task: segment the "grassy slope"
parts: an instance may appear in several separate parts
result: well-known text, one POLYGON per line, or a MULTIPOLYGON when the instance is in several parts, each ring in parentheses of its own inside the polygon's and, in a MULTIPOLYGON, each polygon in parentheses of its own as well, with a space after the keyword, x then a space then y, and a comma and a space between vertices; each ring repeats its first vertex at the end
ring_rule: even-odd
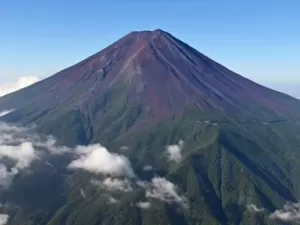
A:
POLYGON ((18 113, 22 116, 24 124, 34 121, 38 124, 39 131, 52 134, 58 138, 60 142, 69 145, 84 144, 99 142, 112 151, 119 152, 122 145, 130 146, 126 154, 130 159, 137 174, 147 180, 155 174, 165 176, 179 187, 181 193, 187 195, 191 210, 180 212, 174 207, 160 202, 154 202, 155 207, 145 211, 131 206, 132 201, 145 200, 141 191, 125 194, 115 193, 116 198, 122 199, 120 205, 109 205, 101 192, 89 184, 92 175, 80 172, 73 174, 66 170, 67 160, 53 159, 53 163, 58 169, 54 172, 46 169, 38 174, 19 176, 14 187, 0 196, 5 200, 21 207, 21 209, 12 208, 10 214, 12 219, 8 225, 26 224, 31 225, 77 225, 87 224, 91 225, 102 224, 106 225, 135 224, 149 225, 154 224, 256 224, 276 224, 268 219, 267 214, 280 207, 286 201, 296 201, 300 198, 299 157, 300 141, 299 124, 294 119, 266 125, 260 123, 259 120, 274 120, 279 119, 273 114, 261 111, 254 119, 239 117, 231 117, 222 113, 210 112, 190 111, 179 118, 174 118, 146 128, 142 131, 125 134, 136 122, 143 112, 139 104, 126 104, 126 89, 119 88, 108 92, 79 109, 73 110, 72 105, 74 101, 70 99, 66 107, 57 107, 46 112, 38 112, 35 107, 29 106, 14 114, 15 118, 9 117, 11 121, 18 120, 18 113), (179 139, 186 141, 183 153, 184 160, 179 164, 166 161, 165 145, 178 143, 179 139), (254 204, 267 208, 267 212, 259 214, 246 212, 246 204, 254 204), (147 164, 152 164, 155 170, 151 173, 146 173, 141 170, 147 164), (218 126, 196 122, 205 120, 216 121, 218 126), (84 188, 87 198, 83 199, 80 195, 80 188, 84 188))
MULTIPOLYGON (((29 188, 20 190, 16 189, 14 196, 21 192, 25 194, 31 193, 37 204, 32 208, 28 207, 26 211, 18 211, 18 216, 11 224, 47 224, 52 225, 65 224, 69 225, 90 224, 117 224, 179 224, 209 224, 274 224, 274 221, 268 221, 267 213, 255 214, 246 211, 246 204, 254 204, 267 208, 270 213, 276 208, 280 208, 286 200, 295 201, 300 197, 299 187, 300 181, 297 175, 300 170, 298 163, 300 157, 299 148, 300 144, 299 127, 289 122, 265 125, 261 124, 251 124, 227 123, 216 126, 194 122, 206 119, 208 115, 199 114, 175 119, 159 124, 148 132, 137 135, 133 135, 117 142, 110 141, 117 132, 111 127, 106 128, 112 131, 94 135, 90 141, 97 139, 107 144, 112 151, 119 151, 120 143, 131 147, 126 153, 131 160, 137 174, 146 179, 156 174, 166 177, 178 185, 180 191, 186 195, 190 203, 190 210, 179 213, 174 207, 158 202, 153 203, 157 209, 143 210, 130 206, 130 203, 145 199, 140 191, 123 195, 116 193, 116 197, 121 199, 120 205, 109 205, 99 190, 89 184, 91 175, 83 173, 70 174, 62 169, 59 174, 66 174, 69 178, 69 183, 65 185, 63 180, 57 181, 51 179, 62 179, 59 175, 47 178, 45 182, 49 184, 48 188, 42 189, 38 186, 27 184, 29 188), (185 147, 183 153, 184 159, 180 164, 168 162, 164 150, 166 145, 175 143, 182 138, 185 142, 185 147), (60 206, 58 212, 50 211, 51 207, 58 207, 54 203, 41 210, 35 210, 44 205, 45 198, 33 195, 33 193, 41 192, 41 196, 46 196, 48 191, 53 192, 53 198, 57 200, 60 206), (154 165, 153 175, 142 172, 142 167, 148 164, 154 165), (80 195, 80 188, 84 188, 87 198, 83 199, 80 195), (55 188, 55 182, 62 182, 66 187, 55 188), (29 223, 19 222, 24 221, 27 216, 29 223), (49 224, 44 222, 50 220, 49 224)), ((67 124, 73 125, 73 117, 63 118, 64 124, 70 133, 62 138, 77 138, 79 130, 88 130, 83 123, 71 131, 67 124)), ((136 111, 125 109, 124 121, 128 121, 136 111)), ((24 198, 19 197, 15 201, 16 205, 24 198)), ((38 173, 33 179, 40 179, 38 173)), ((85 121, 85 117, 81 115, 81 121, 85 121)), ((63 127, 58 132, 66 132, 63 127)), ((112 121, 118 118, 111 116, 112 121)), ((127 127, 126 123, 119 127, 127 127)), ((24 178, 24 182, 29 178, 24 178)))

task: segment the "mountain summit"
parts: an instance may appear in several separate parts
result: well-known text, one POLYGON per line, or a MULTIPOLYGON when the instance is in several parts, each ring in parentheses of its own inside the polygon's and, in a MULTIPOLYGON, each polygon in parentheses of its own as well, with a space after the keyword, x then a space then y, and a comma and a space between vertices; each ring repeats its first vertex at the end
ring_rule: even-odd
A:
MULTIPOLYGON (((211 109, 241 115, 254 117, 258 115, 262 115, 265 110, 284 116, 294 114, 298 109, 294 107, 296 100, 288 96, 263 87, 233 72, 200 53, 188 45, 164 31, 158 29, 153 31, 132 32, 101 51, 39 83, 21 91, 23 96, 21 102, 13 101, 4 107, 21 108, 28 105, 27 98, 34 104, 38 104, 41 109, 49 114, 52 108, 60 104, 73 109, 83 107, 114 91, 122 92, 124 96, 119 96, 127 104, 137 104, 141 106, 141 119, 149 119, 149 113, 157 119, 169 118, 174 115, 181 115, 187 108, 204 110, 211 109)), ((5 98, 15 99, 15 93, 5 98)))
POLYGON ((5 212, 11 215, 8 225, 121 225, 125 224, 142 225, 220 225, 263 225, 299 221, 300 174, 300 101, 289 96, 261 86, 229 70, 168 33, 158 29, 153 31, 132 32, 101 51, 70 67, 48 78, 23 89, 0 98, 1 121, 21 125, 34 125, 33 130, 40 135, 52 135, 56 140, 41 141, 36 136, 29 138, 30 132, 5 125, 2 131, 1 144, 28 141, 38 141, 35 145, 23 144, 21 157, 8 151, 7 145, 0 149, 0 160, 7 161, 7 157, 22 162, 28 158, 36 163, 27 163, 25 171, 1 169, 10 182, 11 188, 0 192, 0 200, 6 202, 9 207, 5 212), (45 150, 37 156, 24 154, 25 147, 53 149, 57 143, 65 147, 67 154, 54 154, 45 159, 45 150), (116 178, 105 175, 120 175, 116 178))

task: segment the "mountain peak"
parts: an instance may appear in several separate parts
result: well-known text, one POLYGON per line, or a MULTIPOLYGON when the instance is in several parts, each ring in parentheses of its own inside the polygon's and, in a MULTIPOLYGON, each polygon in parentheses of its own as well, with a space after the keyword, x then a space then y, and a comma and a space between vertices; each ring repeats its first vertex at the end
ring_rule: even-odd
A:
MULTIPOLYGON (((168 33, 160 29, 150 31, 133 31, 101 51, 78 63, 27 89, 31 99, 30 104, 35 101, 42 110, 41 114, 62 104, 69 109, 81 110, 85 107, 95 104, 107 104, 111 96, 121 101, 117 105, 126 108, 123 104, 136 106, 141 120, 153 122, 168 119, 174 116, 180 116, 190 109, 204 111, 210 110, 242 116, 254 117, 264 111, 286 116, 294 113, 297 109, 293 107, 294 99, 266 88, 251 81, 229 70, 168 33), (43 90, 43 95, 30 95, 39 92, 43 90), (32 88, 37 88, 35 93, 32 88)), ((8 105, 7 108, 26 107, 26 101, 16 101, 16 104, 8 105)), ((101 118, 106 111, 105 106, 102 112, 96 115, 101 118)), ((13 95, 18 97, 18 92, 13 95)))
POLYGON ((156 29, 154 30, 147 30, 133 31, 131 33, 139 34, 140 33, 147 33, 151 35, 160 34, 167 33, 161 29, 156 29))
POLYGON ((162 35, 168 33, 166 32, 161 29, 156 29, 152 31, 150 31, 152 35, 162 35))
POLYGON ((141 40, 141 39, 147 42, 151 41, 154 38, 160 37, 165 35, 168 33, 160 29, 156 29, 154 30, 149 30, 133 31, 130 33, 124 36, 121 40, 125 38, 125 39, 130 38, 134 38, 136 40, 141 40))

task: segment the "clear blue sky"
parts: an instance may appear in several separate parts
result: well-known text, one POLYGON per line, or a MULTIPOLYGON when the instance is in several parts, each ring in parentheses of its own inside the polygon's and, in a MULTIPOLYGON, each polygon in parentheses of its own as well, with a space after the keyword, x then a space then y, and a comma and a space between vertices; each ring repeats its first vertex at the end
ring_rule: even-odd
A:
POLYGON ((68 0, 50 0, 46 1, 36 0, 2 0, 0 6, 0 83, 21 76, 33 75, 43 77, 51 75, 57 71, 75 63, 96 52, 133 30, 152 30, 158 28, 165 30, 196 48, 201 52, 242 75, 262 83, 287 83, 300 82, 300 0, 244 0, 187 0, 183 1, 175 0, 128 0, 124 1, 68 0))

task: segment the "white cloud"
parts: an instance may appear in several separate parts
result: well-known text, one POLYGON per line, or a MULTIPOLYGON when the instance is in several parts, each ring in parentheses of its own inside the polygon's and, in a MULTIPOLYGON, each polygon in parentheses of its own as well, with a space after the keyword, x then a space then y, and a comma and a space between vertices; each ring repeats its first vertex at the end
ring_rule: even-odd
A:
POLYGON ((120 201, 118 200, 112 196, 107 194, 102 195, 104 196, 109 200, 107 201, 111 204, 116 204, 120 201))
MULTIPOLYGON (((121 191, 126 192, 133 191, 134 184, 144 189, 147 198, 153 198, 170 203, 176 203, 187 207, 187 201, 185 197, 178 194, 175 185, 164 178, 155 177, 149 182, 137 179, 132 168, 129 160, 123 155, 109 152, 104 146, 97 144, 86 146, 78 146, 73 150, 63 146, 58 146, 54 138, 47 136, 41 136, 34 133, 28 128, 13 126, 4 123, 0 123, 0 158, 9 158, 16 163, 13 168, 9 169, 4 165, 0 165, 0 185, 5 186, 11 184, 12 180, 19 170, 29 167, 34 160, 38 159, 42 159, 44 163, 53 169, 53 165, 44 158, 49 153, 71 152, 75 158, 67 167, 71 169, 83 169, 98 174, 111 176, 105 178, 101 181, 94 180, 93 182, 102 188, 108 191, 121 191)), ((135 206, 143 208, 149 207, 151 203, 145 202, 140 202, 135 206)), ((116 203, 120 201, 107 194, 109 203, 116 203)), ((83 197, 86 196, 84 190, 81 188, 80 193, 83 197)), ((144 169, 149 170, 153 168, 148 164, 144 169)), ((183 143, 181 140, 178 144, 182 150, 183 143)))
POLYGON ((109 203, 114 204, 118 203, 118 200, 111 196, 109 196, 109 203))
POLYGON ((110 153, 107 149, 99 144, 95 144, 88 146, 80 146, 76 147, 75 151, 78 155, 78 158, 70 163, 69 166, 70 169, 82 169, 90 172, 103 174, 115 176, 124 176, 133 177, 135 176, 131 166, 130 162, 125 156, 114 153, 110 153))
POLYGON ((300 203, 286 203, 288 204, 284 204, 283 209, 276 210, 276 211, 269 215, 270 219, 283 221, 284 222, 291 222, 300 223, 300 203))
MULTIPOLYGON (((18 173, 22 170, 27 168, 31 165, 34 160, 41 159, 51 153, 63 152, 68 148, 63 146, 57 146, 54 138, 48 136, 42 137, 34 133, 30 127, 20 127, 0 122, 0 159, 3 159, 0 165, 0 187, 7 187, 11 184, 14 177, 18 173), (12 168, 10 169, 6 166, 5 159, 10 159, 14 164, 12 168)), ((43 162, 53 169, 53 165, 46 160, 43 162)))
POLYGON ((64 146, 59 146, 56 141, 55 138, 49 135, 47 136, 43 136, 36 134, 32 128, 33 127, 20 127, 4 123, 0 123, 0 144, 16 146, 26 142, 31 143, 34 148, 37 149, 43 150, 49 153, 54 154, 59 154, 69 152, 71 151, 68 147, 64 146))
POLYGON ((31 133, 28 128, 27 129, 23 127, 19 127, 0 122, 0 144, 9 145, 19 145, 24 142, 31 142, 31 137, 30 139, 31 133))
POLYGON ((42 140, 41 139, 41 138, 37 136, 34 141, 34 146, 44 149, 51 154, 56 154, 70 153, 71 151, 71 149, 66 146, 61 146, 57 145, 57 142, 55 138, 51 136, 48 136, 42 140))
POLYGON ((140 202, 136 203, 136 206, 143 209, 147 209, 150 208, 151 204, 148 202, 140 202))
POLYGON ((5 214, 0 214, 0 225, 5 225, 7 222, 9 218, 9 215, 5 214))
MULTIPOLYGON (((283 209, 279 209, 270 214, 269 217, 272 220, 276 220, 289 223, 296 223, 300 224, 300 203, 287 203, 283 205, 283 209)), ((258 213, 265 211, 265 209, 264 208, 260 208, 253 204, 249 204, 248 206, 247 204, 247 210, 251 212, 258 213)))
POLYGON ((0 96, 3 96, 12 92, 14 92, 18 90, 26 87, 30 85, 39 81, 40 79, 39 77, 33 76, 28 76, 26 77, 19 77, 17 81, 8 83, 4 83, 0 85, 0 96))
POLYGON ((45 165, 49 166, 51 168, 55 169, 55 167, 53 166, 54 165, 47 161, 44 161, 45 165))
POLYGON ((139 180, 135 183, 137 183, 137 185, 141 187, 146 189, 147 187, 148 189, 149 183, 148 182, 140 180, 139 180))
POLYGON ((81 195, 85 200, 86 196, 86 195, 83 189, 81 187, 80 192, 81 195))
POLYGON ((177 145, 171 145, 167 146, 166 151, 167 149, 168 156, 170 161, 180 162, 182 158, 182 154, 183 146, 184 143, 181 139, 177 145))
POLYGON ((12 168, 11 171, 8 171, 7 167, 3 164, 0 164, 0 186, 4 188, 6 188, 10 186, 15 175, 19 172, 17 168, 12 168))
POLYGON ((9 170, 5 164, 0 164, 0 185, 2 188, 6 188, 10 186, 14 177, 18 174, 20 169, 28 168, 32 162, 38 157, 36 153, 35 149, 33 145, 29 140, 29 132, 24 128, 9 125, 4 123, 0 123, 0 159, 5 159, 7 158, 16 164, 9 170))
POLYGON ((129 149, 129 147, 127 146, 122 146, 121 145, 120 150, 125 151, 129 149))
POLYGON ((187 208, 187 200, 184 196, 180 196, 177 192, 177 189, 175 185, 169 181, 164 178, 158 177, 154 177, 151 182, 151 183, 146 190, 146 197, 151 198, 153 198, 170 203, 174 203, 174 202, 182 205, 187 208))
POLYGON ((14 111, 15 110, 11 109, 9 110, 5 110, 1 112, 0 113, 0 117, 4 116, 14 111))
POLYGON ((19 133, 25 131, 26 129, 22 127, 19 127, 12 125, 4 123, 1 122, 0 125, 0 133, 10 133, 8 134, 19 133))
POLYGON ((104 189, 108 190, 109 191, 118 191, 129 192, 133 190, 132 185, 131 187, 131 182, 127 179, 120 179, 107 177, 102 181, 96 180, 92 180, 91 183, 99 186, 104 189))
POLYGON ((143 167, 143 170, 146 171, 150 171, 154 168, 150 165, 147 165, 143 167))
POLYGON ((10 145, 0 145, 0 158, 7 157, 13 160, 13 161, 17 161, 16 162, 15 168, 16 167, 20 169, 28 167, 35 158, 36 160, 37 156, 35 150, 31 142, 25 142, 21 144, 16 146, 10 145))
POLYGON ((262 212, 266 209, 262 208, 260 208, 253 204, 249 204, 248 206, 247 204, 247 210, 250 212, 256 212, 257 213, 262 212))

